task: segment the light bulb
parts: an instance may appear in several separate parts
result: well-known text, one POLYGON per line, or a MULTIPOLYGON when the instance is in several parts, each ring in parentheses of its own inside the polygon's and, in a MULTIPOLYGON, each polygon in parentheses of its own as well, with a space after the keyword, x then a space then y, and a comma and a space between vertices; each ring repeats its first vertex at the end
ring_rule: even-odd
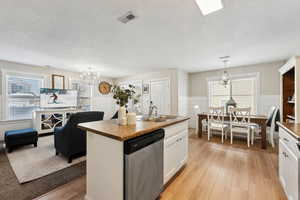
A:
POLYGON ((227 71, 224 71, 222 78, 222 79, 224 82, 228 82, 229 78, 229 75, 227 71))

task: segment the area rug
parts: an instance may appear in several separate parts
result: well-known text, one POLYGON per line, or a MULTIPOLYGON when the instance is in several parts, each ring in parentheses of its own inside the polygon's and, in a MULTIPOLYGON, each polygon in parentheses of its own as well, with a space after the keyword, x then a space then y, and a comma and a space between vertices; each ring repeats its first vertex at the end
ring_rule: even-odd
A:
POLYGON ((86 174, 86 162, 82 162, 63 169, 42 177, 33 181, 22 184, 20 184, 16 177, 14 172, 10 165, 9 161, 4 150, 2 142, 0 142, 0 200, 31 200, 53 190, 54 189, 86 174))
POLYGON ((29 145, 19 148, 15 150, 11 153, 6 154, 9 160, 11 166, 20 184, 21 183, 25 183, 42 177, 63 169, 77 164, 86 160, 86 158, 82 157, 75 159, 69 165, 67 158, 60 155, 56 156, 55 153, 54 143, 54 139, 53 135, 50 136, 40 137, 38 141, 38 147, 34 149, 33 145, 29 145))

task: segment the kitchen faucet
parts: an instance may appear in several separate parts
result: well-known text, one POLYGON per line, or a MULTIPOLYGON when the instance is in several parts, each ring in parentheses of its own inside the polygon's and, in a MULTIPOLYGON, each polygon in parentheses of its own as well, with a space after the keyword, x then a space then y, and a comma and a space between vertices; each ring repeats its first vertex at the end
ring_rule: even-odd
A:
POLYGON ((151 118, 153 114, 153 110, 154 112, 155 110, 154 117, 157 117, 158 113, 158 109, 157 106, 154 105, 152 101, 150 101, 150 103, 148 117, 151 118))

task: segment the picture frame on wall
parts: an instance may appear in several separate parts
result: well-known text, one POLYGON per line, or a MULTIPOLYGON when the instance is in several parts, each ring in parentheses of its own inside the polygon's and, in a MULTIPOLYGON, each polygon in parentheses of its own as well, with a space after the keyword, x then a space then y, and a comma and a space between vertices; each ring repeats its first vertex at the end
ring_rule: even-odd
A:
POLYGON ((53 74, 52 77, 52 89, 65 89, 65 77, 63 75, 59 75, 53 74))
POLYGON ((149 84, 143 84, 143 94, 149 94, 149 86, 150 88, 149 84))

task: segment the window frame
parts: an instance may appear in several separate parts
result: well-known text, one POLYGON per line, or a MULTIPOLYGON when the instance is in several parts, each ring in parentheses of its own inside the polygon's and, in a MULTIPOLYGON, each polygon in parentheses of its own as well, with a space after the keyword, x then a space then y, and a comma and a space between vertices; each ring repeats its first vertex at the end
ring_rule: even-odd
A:
POLYGON ((47 76, 36 73, 31 73, 23 72, 8 70, 1 70, 2 76, 2 112, 1 121, 17 121, 32 120, 32 118, 16 119, 12 119, 14 120, 9 119, 9 111, 8 102, 9 98, 8 93, 8 83, 7 85, 8 76, 24 77, 41 79, 42 81, 42 87, 45 87, 46 79, 47 81, 47 76))
MULTIPOLYGON (((255 88, 254 91, 253 96, 254 94, 254 103, 255 105, 253 109, 252 107, 252 113, 254 114, 258 114, 260 89, 260 73, 258 72, 254 73, 238 74, 230 74, 230 79, 234 80, 241 79, 254 79, 255 88)), ((211 77, 207 78, 206 83, 207 81, 207 94, 208 96, 207 105, 210 106, 211 99, 210 90, 210 83, 208 82, 215 81, 221 81, 221 75, 218 77, 211 77)))

